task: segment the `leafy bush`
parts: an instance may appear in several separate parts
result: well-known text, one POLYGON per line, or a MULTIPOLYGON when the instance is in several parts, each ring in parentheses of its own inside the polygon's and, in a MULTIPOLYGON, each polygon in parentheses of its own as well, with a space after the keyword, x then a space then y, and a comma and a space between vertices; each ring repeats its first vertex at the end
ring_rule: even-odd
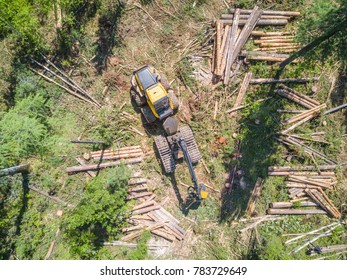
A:
POLYGON ((127 258, 131 260, 142 260, 146 258, 148 250, 147 241, 149 240, 150 236, 150 231, 145 231, 141 236, 137 242, 137 246, 136 249, 135 249, 129 253, 127 258))
POLYGON ((44 140, 47 134, 47 128, 44 122, 44 113, 46 109, 43 98, 39 95, 33 97, 29 97, 20 101, 17 105, 4 115, 0 122, 0 166, 6 166, 14 164, 22 158, 27 157, 33 154, 41 154, 44 140))
POLYGON ((128 208, 126 203, 127 191, 127 183, 129 176, 129 172, 124 165, 116 168, 108 170, 106 175, 96 177, 88 184, 84 194, 84 197, 78 205, 70 214, 66 216, 63 224, 63 228, 65 232, 65 236, 70 244, 72 253, 77 257, 84 259, 89 259, 98 258, 98 252, 102 246, 102 242, 110 238, 116 238, 121 232, 121 228, 126 225, 127 213, 128 208))

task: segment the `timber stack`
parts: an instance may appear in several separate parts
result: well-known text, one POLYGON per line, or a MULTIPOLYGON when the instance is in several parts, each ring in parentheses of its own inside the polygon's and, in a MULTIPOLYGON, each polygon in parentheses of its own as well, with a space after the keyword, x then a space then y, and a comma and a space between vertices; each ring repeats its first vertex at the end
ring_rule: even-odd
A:
POLYGON ((113 167, 118 165, 122 163, 127 164, 136 164, 142 162, 143 158, 145 154, 142 150, 141 146, 130 146, 117 149, 111 149, 95 151, 90 153, 84 154, 84 159, 79 158, 75 159, 81 164, 77 166, 68 167, 67 170, 68 174, 74 174, 80 172, 88 172, 88 174, 94 177, 90 172, 96 171, 104 168, 113 167))
POLYGON ((288 190, 289 198, 292 200, 288 202, 278 202, 270 203, 270 207, 267 212, 270 214, 292 214, 296 215, 315 214, 328 214, 333 217, 338 219, 341 218, 341 214, 326 194, 325 191, 332 190, 335 186, 336 188, 337 180, 334 170, 338 165, 323 165, 319 166, 272 166, 268 168, 268 176, 286 176, 285 185, 288 190))
POLYGON ((149 191, 147 187, 138 187, 136 188, 130 188, 128 191, 129 195, 127 200, 136 200, 137 203, 132 210, 129 222, 132 226, 122 229, 123 233, 129 233, 120 239, 122 242, 128 242, 140 236, 146 229, 155 235, 171 242, 176 240, 180 241, 184 239, 185 232, 178 224, 180 222, 161 206, 167 202, 158 203, 154 200, 156 195, 150 191, 149 191))
POLYGON ((292 17, 299 16, 300 12, 260 10, 256 5, 253 10, 237 9, 230 9, 229 14, 222 14, 220 19, 214 21, 215 34, 212 61, 212 71, 217 81, 222 80, 224 84, 228 84, 231 77, 235 75, 242 63, 242 59, 238 58, 246 55, 248 59, 261 60, 267 57, 268 61, 281 62, 289 56, 285 54, 274 54, 273 52, 258 54, 254 53, 242 53, 243 48, 251 36, 260 36, 260 46, 266 49, 275 47, 277 48, 290 46, 293 51, 299 47, 293 41, 293 36, 283 32, 267 33, 253 30, 257 26, 285 26, 292 17), (276 38, 282 36, 284 38, 276 38), (237 65, 234 67, 234 62, 237 65), (267 37, 265 39, 261 37, 267 37), (283 40, 280 42, 277 40, 283 40))

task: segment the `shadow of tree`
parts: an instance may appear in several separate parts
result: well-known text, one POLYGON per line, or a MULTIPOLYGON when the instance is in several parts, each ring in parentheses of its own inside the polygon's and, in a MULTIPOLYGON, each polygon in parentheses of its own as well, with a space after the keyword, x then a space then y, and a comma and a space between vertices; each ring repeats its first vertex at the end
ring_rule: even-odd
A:
POLYGON ((99 29, 97 33, 99 38, 97 44, 97 53, 95 59, 97 65, 97 69, 100 73, 107 68, 107 61, 108 57, 112 54, 113 47, 121 45, 121 40, 119 36, 117 36, 118 27, 120 19, 125 8, 125 4, 120 0, 116 2, 110 2, 103 10, 99 19, 99 29))
MULTIPOLYGON (((277 147, 276 134, 279 129, 279 116, 277 112, 277 108, 282 108, 282 100, 276 100, 272 98, 262 103, 254 103, 245 113, 239 122, 241 124, 240 131, 242 145, 241 146, 240 155, 237 160, 228 156, 224 158, 225 162, 224 165, 226 170, 233 170, 236 164, 239 172, 235 174, 234 183, 231 189, 223 189, 221 195, 221 206, 220 221, 223 222, 236 218, 244 214, 252 191, 255 183, 258 177, 265 179, 267 176, 267 167, 273 163, 272 155, 276 152, 277 147)), ((275 87, 273 85, 268 91, 267 96, 273 96, 275 87)))

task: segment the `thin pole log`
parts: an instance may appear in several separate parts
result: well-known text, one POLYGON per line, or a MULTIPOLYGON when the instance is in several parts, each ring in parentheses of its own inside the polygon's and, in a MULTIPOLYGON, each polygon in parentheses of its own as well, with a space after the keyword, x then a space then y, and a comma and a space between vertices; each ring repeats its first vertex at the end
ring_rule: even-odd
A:
MULTIPOLYGON (((263 15, 274 15, 291 16, 299 16, 300 14, 300 12, 290 11, 286 11, 268 10, 264 10, 263 13, 263 15)), ((240 13, 243 14, 251 14, 253 10, 241 9, 240 8, 240 13)), ((235 11, 235 9, 234 8, 230 8, 229 11, 230 13, 234 13, 235 11)))
POLYGON ((308 101, 293 94, 289 92, 279 89, 276 92, 281 96, 286 98, 309 109, 313 108, 315 106, 311 103, 308 103, 308 101))
POLYGON ((303 244, 303 245, 296 248, 291 251, 290 254, 299 252, 300 250, 304 248, 308 245, 311 244, 320 238, 323 237, 327 236, 330 232, 340 225, 341 224, 336 224, 338 225, 335 225, 323 233, 317 236, 303 244))
POLYGON ((293 130, 297 127, 309 121, 317 116, 317 114, 312 114, 308 116, 294 124, 288 128, 282 131, 281 133, 284 134, 289 134, 287 133, 293 130))
POLYGON ((268 171, 294 171, 292 172, 301 171, 313 171, 317 170, 318 167, 320 171, 327 170, 333 170, 337 168, 339 166, 335 165, 324 165, 316 166, 310 165, 312 166, 270 166, 268 167, 268 171))
POLYGON ((217 71, 216 75, 221 76, 223 73, 222 67, 223 61, 226 58, 222 55, 224 55, 227 41, 229 32, 230 26, 225 26, 221 46, 219 50, 216 50, 220 52, 219 56, 220 58, 218 66, 218 73, 217 71))
POLYGON ((70 174, 87 171, 95 171, 104 168, 113 167, 122 164, 122 163, 127 164, 134 164, 142 162, 143 158, 141 156, 140 158, 136 158, 120 161, 112 162, 97 164, 81 166, 74 166, 66 168, 66 171, 70 174))
POLYGON ((129 153, 117 155, 107 155, 105 156, 103 155, 99 157, 93 157, 93 159, 98 160, 115 160, 128 158, 132 158, 139 157, 143 156, 143 152, 139 152, 141 153, 129 153))
POLYGON ((277 57, 286 58, 290 55, 284 54, 273 53, 263 52, 247 51, 243 51, 245 52, 242 52, 241 56, 248 56, 246 55, 255 56, 266 56, 277 57))
POLYGON ((267 209, 267 214, 272 215, 304 215, 321 214, 325 214, 326 216, 327 212, 326 211, 318 209, 276 209, 271 208, 267 209))
MULTIPOLYGON (((317 101, 306 95, 300 93, 291 88, 288 87, 282 84, 279 85, 280 88, 305 100, 309 103, 310 103, 316 106, 320 105, 321 104, 317 101)), ((318 81, 318 78, 317 79, 318 81)))
MULTIPOLYGON (((274 20, 268 19, 258 19, 260 20, 255 23, 255 26, 283 26, 287 24, 288 24, 288 20, 284 19, 272 19, 274 20)), ((225 25, 231 25, 233 24, 233 20, 226 19, 222 19, 221 22, 225 25)), ((247 24, 247 20, 243 20, 243 19, 239 21, 239 26, 242 26, 247 24)), ((249 18, 251 18, 250 16, 249 18)))
POLYGON ((301 175, 308 176, 316 176, 320 175, 324 176, 328 176, 330 177, 335 175, 335 173, 333 172, 311 172, 303 171, 305 172, 295 171, 269 171, 268 174, 270 176, 285 176, 292 175, 303 176, 301 175))
POLYGON ((282 36, 289 35, 292 33, 286 32, 272 32, 256 31, 252 31, 251 34, 253 36, 282 36))
POLYGON ((289 244, 304 237, 308 235, 315 234, 316 234, 324 229, 332 227, 336 225, 337 224, 339 223, 335 222, 334 223, 327 225, 315 230, 302 234, 301 235, 286 241, 285 244, 289 244))
POLYGON ((270 78, 268 79, 264 78, 252 79, 250 80, 250 84, 265 84, 284 83, 307 83, 313 81, 318 81, 318 78, 316 77, 312 77, 314 78, 293 78, 275 79, 270 78))
POLYGON ((30 67, 28 67, 29 69, 43 78, 52 83, 58 86, 63 89, 70 94, 78 98, 95 106, 98 107, 95 103, 88 99, 84 97, 79 94, 76 93, 52 79, 37 71, 30 67))
POLYGON ((273 39, 269 40, 271 39, 265 40, 254 40, 253 43, 257 45, 260 44, 260 45, 264 43, 289 43, 294 42, 293 39, 289 38, 290 39, 273 39))
POLYGON ((259 40, 267 40, 282 39, 293 39, 296 37, 294 36, 263 36, 265 37, 260 37, 259 40))
POLYGON ((303 201, 298 203, 286 202, 274 202, 269 204, 270 208, 291 208, 295 205, 297 204, 300 207, 316 207, 317 205, 316 203, 308 201, 303 201))
MULTIPOLYGON (((263 15, 259 18, 262 20, 290 20, 290 17, 286 16, 274 15, 263 15)), ((235 18, 234 14, 222 14, 221 17, 222 20, 231 20, 235 19, 235 18)), ((251 16, 248 14, 240 14, 240 19, 242 20, 246 20, 251 16)))
POLYGON ((290 124, 303 119, 313 114, 319 114, 320 110, 325 108, 326 106, 326 104, 322 104, 320 105, 315 107, 304 112, 294 116, 288 119, 283 121, 282 124, 286 124, 284 125, 290 124))
POLYGON ((0 177, 2 177, 12 175, 19 173, 29 173, 30 171, 30 164, 23 164, 21 165, 15 166, 7 168, 0 170, 0 177))
POLYGON ((260 61, 277 62, 281 62, 285 60, 287 58, 285 57, 281 57, 265 56, 261 56, 247 55, 247 59, 249 60, 260 61))

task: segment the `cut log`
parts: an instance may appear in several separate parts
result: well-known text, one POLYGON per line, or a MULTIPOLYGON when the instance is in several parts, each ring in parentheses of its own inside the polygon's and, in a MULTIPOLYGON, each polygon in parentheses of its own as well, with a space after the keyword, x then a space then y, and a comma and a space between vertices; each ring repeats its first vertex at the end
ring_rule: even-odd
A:
POLYGON ((229 48, 232 46, 230 45, 231 39, 231 28, 228 28, 226 27, 227 30, 225 46, 223 51, 220 71, 222 77, 224 75, 227 63, 229 59, 228 56, 229 52, 229 48))
POLYGON ((129 188, 128 191, 129 193, 136 192, 148 191, 148 187, 146 186, 142 186, 144 187, 129 188))
POLYGON ((143 214, 156 210, 160 209, 162 207, 159 205, 153 205, 155 206, 151 206, 144 208, 133 211, 133 213, 137 215, 142 214, 143 214))
POLYGON ((29 173, 30 171, 30 164, 23 164, 21 165, 15 166, 3 169, 0 170, 0 177, 2 177, 12 175, 19 173, 29 173))
POLYGON ((261 192, 261 188, 264 181, 263 179, 259 177, 257 180, 251 195, 248 203, 246 211, 249 216, 252 216, 254 212, 255 208, 256 201, 260 196, 261 192))
POLYGON ((259 21, 260 17, 262 13, 262 9, 260 11, 256 5, 248 20, 241 32, 235 44, 235 48, 234 49, 231 58, 230 65, 234 65, 233 64, 241 51, 241 50, 247 41, 251 33, 255 26, 259 21))
POLYGON ((286 176, 291 175, 302 176, 300 175, 309 176, 313 176, 317 175, 328 176, 330 177, 335 175, 335 173, 333 172, 314 172, 302 171, 304 172, 298 171, 269 171, 268 174, 270 176, 286 176))
MULTIPOLYGON (((283 26, 289 23, 287 19, 259 19, 255 24, 255 26, 283 26)), ((233 20, 226 19, 222 19, 221 22, 225 25, 231 25, 233 24, 233 20)), ((243 19, 242 18, 239 22, 239 26, 242 26, 247 24, 247 20, 243 19)), ((250 16, 249 18, 251 18, 250 16)))
POLYGON ((294 116, 286 120, 282 121, 282 124, 287 125, 293 123, 297 121, 299 121, 307 117, 313 115, 311 114, 315 115, 319 114, 320 110, 324 109, 326 106, 326 104, 322 104, 322 105, 317 106, 304 112, 294 116))
POLYGON ((134 185, 141 185, 147 183, 147 179, 143 178, 142 179, 132 180, 128 181, 128 184, 129 186, 134 185))
MULTIPOLYGON (((280 19, 289 20, 290 18, 289 16, 275 15, 263 15, 259 18, 262 20, 272 20, 280 19)), ((233 14, 222 14, 221 17, 221 19, 227 19, 232 20, 230 19, 234 19, 237 17, 233 14)), ((248 19, 250 15, 248 14, 240 14, 240 19, 245 20, 247 20, 248 19)), ((239 10, 240 9, 236 9, 235 12, 235 14, 237 10, 239 10)))
POLYGON ((249 60, 258 61, 277 62, 281 62, 285 60, 286 59, 288 58, 284 57, 278 57, 268 56, 252 55, 247 55, 247 59, 249 60))
POLYGON ((256 31, 252 31, 251 34, 253 36, 282 36, 289 35, 292 33, 286 32, 272 32, 256 31))
POLYGON ((157 230, 151 230, 151 234, 152 233, 167 240, 171 242, 175 241, 176 238, 169 234, 161 230, 155 229, 157 230))
POLYGON ((140 209, 149 207, 154 205, 156 202, 152 200, 153 201, 146 201, 138 205, 134 206, 133 211, 138 210, 140 209))
MULTIPOLYGON (((299 16, 300 14, 300 12, 290 11, 286 11, 268 10, 264 10, 263 13, 263 15, 274 15, 291 16, 299 16)), ((253 10, 241 9, 240 8, 240 13, 243 14, 251 14, 253 10)), ((230 8, 229 11, 230 13, 234 13, 235 11, 235 9, 234 8, 230 8)))
POLYGON ((215 66, 216 64, 215 71, 216 75, 221 75, 220 72, 219 65, 221 65, 221 51, 220 51, 222 43, 222 33, 223 27, 222 23, 218 20, 216 22, 216 47, 215 54, 216 52, 215 59, 215 66))
POLYGON ((339 166, 335 165, 324 165, 314 166, 310 165, 312 166, 270 166, 268 167, 268 171, 290 171, 294 172, 299 171, 316 171, 317 169, 317 168, 322 171, 327 170, 334 170, 339 166))
POLYGON ((303 149, 306 153, 310 154, 314 154, 315 156, 319 157, 329 164, 334 165, 332 164, 337 164, 337 162, 333 160, 328 159, 324 154, 306 145, 301 143, 294 139, 290 137, 286 137, 285 139, 282 139, 285 144, 288 145, 294 145, 303 149))
POLYGON ((140 158, 136 158, 119 161, 105 163, 89 165, 81 166, 75 166, 69 167, 65 170, 69 173, 67 174, 72 174, 80 172, 90 171, 94 171, 99 170, 105 168, 113 167, 122 164, 134 164, 142 162, 143 158, 141 156, 140 158))
POLYGON ((272 215, 304 215, 321 214, 325 214, 326 216, 327 212, 326 211, 318 209, 278 209, 271 208, 267 209, 267 214, 272 215))
POLYGON ((275 209, 284 208, 291 208, 295 206, 293 205, 296 205, 300 207, 317 207, 318 205, 316 203, 308 201, 302 201, 297 203, 287 202, 274 202, 269 204, 270 208, 277 208, 275 209))
POLYGON ((318 78, 316 77, 312 77, 314 78, 293 78, 275 79, 270 78, 268 79, 264 78, 252 79, 250 80, 250 84, 266 84, 285 83, 307 83, 313 81, 318 81, 318 78))
MULTIPOLYGON (((84 160, 80 158, 76 158, 76 160, 79 164, 80 162, 80 165, 84 166, 88 164, 84 161, 84 160)), ((96 174, 92 171, 87 171, 87 174, 92 177, 96 177, 96 174)))
POLYGON ((91 152, 91 155, 106 153, 113 153, 117 154, 119 152, 124 151, 141 150, 141 146, 127 146, 129 147, 124 147, 117 149, 108 149, 96 151, 91 152))
POLYGON ((115 160, 124 158, 128 158, 139 157, 144 155, 142 151, 140 150, 136 151, 124 151, 117 153, 106 153, 98 155, 91 155, 92 159, 97 160, 103 160, 101 159, 108 160, 115 160))
MULTIPOLYGON (((280 84, 279 87, 280 88, 297 96, 302 99, 307 101, 307 103, 309 103, 313 105, 314 106, 319 106, 320 104, 319 102, 308 96, 304 94, 302 94, 298 92, 293 89, 286 86, 282 84, 280 84)), ((316 78, 317 80, 319 79, 317 78, 316 78)))
POLYGON ((277 93, 281 96, 282 96, 292 101, 309 109, 313 108, 314 106, 313 104, 309 103, 305 100, 295 95, 283 90, 279 89, 275 91, 277 93))
POLYGON ((260 45, 264 43, 292 43, 293 41, 294 40, 290 38, 288 39, 275 39, 269 40, 271 39, 263 40, 254 40, 253 43, 257 45, 257 44, 261 44, 260 45))
POLYGON ((263 36, 265 37, 260 37, 259 40, 267 40, 282 39, 293 39, 296 37, 294 36, 263 36))
POLYGON ((138 193, 131 193, 131 196, 127 197, 127 200, 136 199, 142 198, 143 197, 152 195, 152 193, 150 192, 140 192, 138 193))
POLYGON ((263 52, 261 52, 249 51, 246 51, 242 52, 241 56, 266 56, 277 57, 286 58, 290 56, 286 54, 271 53, 263 52))
POLYGON ((224 78, 224 84, 226 85, 229 83, 231 67, 232 65, 232 61, 233 53, 234 53, 237 40, 238 23, 239 23, 240 10, 236 8, 235 12, 235 16, 233 26, 232 24, 230 44, 228 52, 227 63, 224 78))
MULTIPOLYGON (((245 76, 242 83, 236 100, 234 106, 233 110, 234 109, 238 107, 240 107, 242 101, 245 95, 250 81, 252 77, 252 72, 248 72, 245 76)), ((237 112, 234 112, 230 114, 233 116, 237 112)))
POLYGON ((261 49, 263 47, 285 47, 283 46, 290 47, 296 47, 301 46, 297 43, 284 43, 286 42, 280 43, 270 42, 264 41, 264 42, 260 44, 261 49))

